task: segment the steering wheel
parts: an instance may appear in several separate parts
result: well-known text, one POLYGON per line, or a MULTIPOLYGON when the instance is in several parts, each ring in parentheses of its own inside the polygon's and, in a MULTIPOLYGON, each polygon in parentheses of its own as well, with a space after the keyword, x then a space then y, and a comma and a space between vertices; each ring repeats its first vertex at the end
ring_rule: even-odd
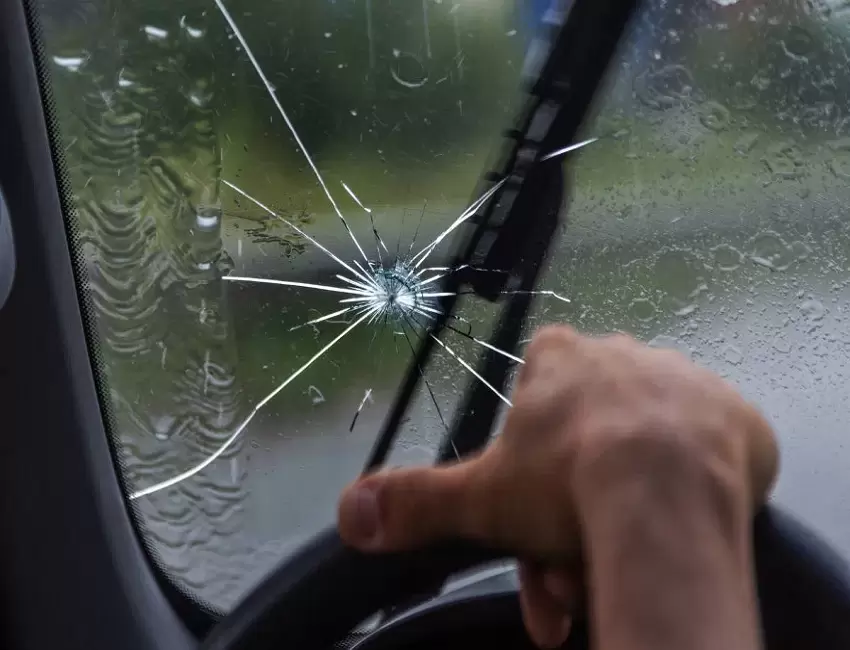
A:
MULTIPOLYGON (((204 650, 262 650, 274 648, 325 649, 345 638, 348 633, 372 614, 432 589, 454 573, 509 556, 504 552, 458 541, 411 552, 375 555, 363 554, 345 547, 333 529, 322 533, 292 557, 283 563, 213 630, 203 646, 204 650)), ((761 617, 767 650, 846 650, 850 645, 850 573, 844 561, 820 539, 791 516, 770 505, 754 518, 754 544, 761 617)), ((493 597, 490 620, 519 626, 519 608, 515 598, 493 597)), ((362 642, 365 649, 409 647, 402 629, 391 630, 383 639, 379 630, 373 642, 362 642)), ((574 650, 589 648, 587 621, 579 618, 565 647, 574 650)), ((440 624, 450 620, 450 611, 443 610, 429 621, 431 639, 450 633, 440 624)), ((433 647, 445 647, 445 643, 435 641, 433 647)), ((487 601, 480 608, 486 612, 487 601)))

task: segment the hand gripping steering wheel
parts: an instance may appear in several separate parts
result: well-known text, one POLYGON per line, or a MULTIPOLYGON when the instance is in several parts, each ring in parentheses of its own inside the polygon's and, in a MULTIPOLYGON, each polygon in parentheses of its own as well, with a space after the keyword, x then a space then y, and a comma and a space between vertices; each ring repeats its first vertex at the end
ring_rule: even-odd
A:
MULTIPOLYGON (((367 556, 344 546, 333 529, 323 533, 280 566, 229 615, 216 626, 203 646, 204 650, 328 649, 372 614, 432 589, 452 574, 508 554, 459 541, 414 552, 367 556)), ((843 560, 794 519, 774 508, 768 508, 755 519, 755 551, 762 622, 767 650, 845 650, 850 647, 850 575, 843 560)), ((586 621, 578 621, 565 647, 576 650, 589 648, 586 621)))

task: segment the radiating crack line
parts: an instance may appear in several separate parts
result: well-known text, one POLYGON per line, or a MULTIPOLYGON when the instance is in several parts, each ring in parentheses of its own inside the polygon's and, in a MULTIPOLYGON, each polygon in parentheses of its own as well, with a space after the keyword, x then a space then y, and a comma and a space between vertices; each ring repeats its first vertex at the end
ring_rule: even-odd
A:
MULTIPOLYGON (((357 260, 351 260, 362 272, 369 280, 369 284, 373 285, 376 289, 380 289, 380 285, 375 281, 373 274, 367 272, 357 260)), ((371 269, 374 271, 371 261, 367 263, 371 269)))
POLYGON ((351 294, 364 297, 368 297, 364 291, 335 286, 273 279, 242 276, 229 276, 222 276, 222 280, 253 283, 261 283, 314 289, 336 293, 351 294))
POLYGON ((370 401, 373 390, 374 389, 370 388, 366 390, 357 410, 354 415, 351 423, 349 427, 349 433, 352 432, 356 424, 357 420, 367 401, 370 401))
POLYGON ((383 333, 386 327, 388 319, 388 313, 384 309, 383 314, 383 320, 380 326, 376 328, 372 338, 369 344, 368 351, 371 353, 372 347, 377 339, 379 334, 383 333))
MULTIPOLYGON (((504 290, 499 292, 499 295, 543 295, 555 298, 560 301, 571 304, 571 300, 568 298, 552 290, 504 290)), ((458 292, 458 295, 477 295, 475 290, 467 290, 458 292)))
MULTIPOLYGON (((431 387, 420 364, 416 363, 417 370, 426 387, 439 419, 443 427, 445 434, 449 435, 450 431, 431 387)), ((402 323, 402 332, 411 352, 412 358, 416 360, 416 352, 402 323)), ((404 319, 417 337, 421 339, 416 329, 405 316, 404 319)), ((453 441, 450 441, 457 458, 460 459, 460 455, 455 446, 453 441)))
POLYGON ((442 274, 436 275, 421 281, 418 283, 417 288, 420 288, 424 286, 432 283, 446 276, 448 274, 444 273, 442 274))
MULTIPOLYGON (((476 201, 430 244, 423 249, 412 258, 411 262, 416 261, 414 269, 418 268, 440 242, 464 222, 474 215, 484 202, 488 199, 505 183, 506 179, 502 179, 476 201)), ((569 146, 546 155, 542 160, 547 160, 584 147, 598 140, 598 138, 593 138, 569 146)))
POLYGON ((413 248, 418 238, 424 216, 427 206, 427 199, 423 205, 417 225, 416 229, 409 245, 407 253, 408 260, 411 256, 413 248))
POLYGON ((344 315, 346 313, 357 309, 356 305, 351 307, 347 307, 337 311, 314 319, 292 327, 288 331, 293 331, 312 325, 332 319, 338 316, 344 315))
POLYGON ((453 331, 461 335, 468 336, 468 338, 478 344, 492 351, 516 362, 524 365, 525 361, 521 358, 497 347, 485 341, 470 335, 466 335, 462 332, 453 328, 449 328, 453 331))
POLYGON ((375 297, 370 295, 368 296, 364 296, 355 298, 351 298, 343 299, 339 301, 342 304, 346 303, 367 302, 373 302, 375 299, 375 297))
POLYGON ((469 264, 463 264, 456 267, 443 266, 435 267, 425 267, 420 269, 416 272, 415 277, 419 277, 427 272, 438 272, 455 273, 467 269, 474 272, 507 273, 505 270, 499 269, 491 269, 474 267, 469 264))
POLYGON ((447 323, 446 322, 445 327, 451 331, 471 340, 475 340, 471 333, 471 328, 470 331, 465 332, 447 323))
POLYGON ((342 186, 351 197, 369 216, 371 228, 376 241, 376 249, 379 265, 383 266, 383 261, 381 251, 381 247, 389 255, 389 251, 377 230, 374 220, 373 210, 366 206, 365 206, 353 191, 345 182, 341 182, 342 186))
POLYGON ((384 313, 385 307, 381 305, 376 305, 372 307, 372 313, 370 318, 367 324, 371 325, 384 313))
POLYGON ((468 363, 437 337, 429 333, 430 337, 450 354, 466 369, 496 395, 501 400, 508 406, 512 407, 511 401, 500 392, 482 376, 468 363))
POLYGON ((433 251, 447 236, 477 212, 478 209, 504 184, 506 179, 502 179, 475 201, 447 228, 443 231, 429 244, 418 253, 411 258, 411 263, 416 262, 412 268, 416 269, 428 258, 433 251))
POLYGON ((598 137, 594 137, 562 148, 545 155, 539 160, 546 161, 584 147, 595 142, 600 139, 598 137))
POLYGON ((287 126, 296 143, 300 148, 305 158, 315 175, 319 183, 337 215, 363 258, 368 261, 367 257, 353 233, 349 225, 332 196, 323 178, 285 110, 283 108, 277 96, 274 88, 265 75, 246 40, 222 0, 213 0, 237 38, 287 126))
POLYGON ((571 300, 552 290, 531 290, 527 291, 521 290, 507 290, 500 292, 500 295, 542 295, 552 297, 563 302, 570 304, 571 300))
POLYGON ((361 208, 368 213, 372 213, 372 210, 364 205, 361 201, 345 182, 341 182, 341 184, 346 191, 352 198, 357 204, 361 208))
MULTIPOLYGON (((474 336, 470 333, 464 332, 448 324, 444 324, 446 328, 496 353, 512 360, 520 364, 526 364, 523 359, 511 353, 497 347, 485 341, 474 336)), ((431 320, 435 320, 435 317, 421 310, 421 307, 414 307, 414 311, 431 320)))
POLYGON ((443 312, 437 309, 427 305, 417 305, 417 308, 421 309, 436 315, 441 315, 444 313, 443 312))
POLYGON ((310 242, 343 267, 354 275, 359 277, 368 283, 372 282, 368 274, 361 273, 346 263, 308 234, 264 204, 234 184, 223 178, 221 182, 241 195, 265 211, 272 216, 280 220, 310 242))
POLYGON ((335 274, 335 277, 353 286, 360 288, 363 293, 374 294, 377 288, 373 285, 367 285, 361 282, 356 281, 340 274, 335 274))
POLYGON ((380 250, 382 246, 387 254, 390 254, 385 244, 380 236, 374 223, 374 219, 370 211, 370 222, 372 229, 374 235, 377 241, 376 250, 378 257, 380 263, 383 264, 382 256, 380 250))
POLYGON ((130 500, 135 500, 174 486, 198 474, 214 462, 231 446, 259 411, 282 390, 301 374, 332 347, 348 334, 371 314, 371 310, 363 314, 325 346, 256 405, 252 411, 227 440, 214 452, 203 461, 190 469, 172 478, 130 494, 130 500))
POLYGON ((472 328, 472 323, 462 317, 451 314, 445 314, 439 310, 426 305, 421 304, 416 306, 416 309, 423 310, 429 313, 424 315, 434 314, 439 316, 444 315, 449 319, 461 322, 467 325, 469 331, 466 334, 447 324, 446 326, 455 331, 466 336, 471 336, 472 328))

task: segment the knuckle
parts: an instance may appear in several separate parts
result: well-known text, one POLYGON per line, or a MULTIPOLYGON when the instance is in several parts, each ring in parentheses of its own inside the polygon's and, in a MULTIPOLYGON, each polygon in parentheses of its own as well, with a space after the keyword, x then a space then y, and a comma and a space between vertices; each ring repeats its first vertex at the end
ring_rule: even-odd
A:
POLYGON ((647 348, 648 352, 654 356, 657 359, 671 365, 681 365, 685 363, 691 366, 695 365, 687 356, 678 350, 667 348, 647 348))
POLYGON ((613 347, 629 349, 635 347, 638 342, 634 337, 627 333, 621 331, 617 331, 606 335, 600 340, 613 347))
POLYGON ((571 327, 560 325, 550 325, 542 328, 536 332, 526 349, 524 357, 525 361, 520 377, 521 381, 525 382, 542 371, 546 372, 551 371, 555 356, 569 353, 576 347, 579 337, 571 327))
POLYGON ((527 349, 528 355, 534 357, 544 353, 549 352, 554 348, 564 348, 573 346, 578 336, 573 329, 565 325, 548 325, 539 329, 535 334, 527 349))
POLYGON ((687 456, 692 454, 693 446, 688 443, 686 436, 679 435, 671 428, 664 426, 661 422, 642 419, 632 423, 622 419, 595 424, 583 437, 578 463, 579 468, 598 477, 623 478, 636 474, 663 472, 665 468, 687 456))

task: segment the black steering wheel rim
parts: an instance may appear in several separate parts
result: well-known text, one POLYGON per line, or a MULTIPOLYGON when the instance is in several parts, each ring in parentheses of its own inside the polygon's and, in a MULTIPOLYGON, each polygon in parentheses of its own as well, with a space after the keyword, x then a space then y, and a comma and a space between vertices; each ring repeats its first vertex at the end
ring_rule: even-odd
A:
MULTIPOLYGON (((510 558, 509 553, 466 542, 457 541, 421 550, 387 554, 363 554, 345 546, 332 528, 315 537, 293 556, 280 564, 236 609, 215 627, 203 645, 204 650, 262 650, 269 648, 327 649, 374 613, 422 593, 428 593, 450 575, 489 562, 510 558)), ((775 506, 767 506, 754 520, 754 549, 759 600, 766 650, 846 650, 850 645, 850 571, 843 559, 807 527, 775 506)), ((585 650, 587 643, 587 621, 578 620, 569 647, 573 650, 585 650)))

